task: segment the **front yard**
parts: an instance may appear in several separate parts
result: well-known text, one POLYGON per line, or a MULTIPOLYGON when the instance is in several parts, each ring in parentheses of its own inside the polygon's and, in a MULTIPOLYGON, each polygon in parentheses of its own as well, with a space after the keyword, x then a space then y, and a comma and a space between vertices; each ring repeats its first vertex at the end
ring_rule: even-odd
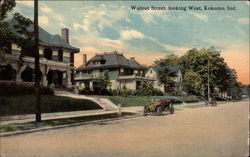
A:
MULTIPOLYGON (((120 96, 93 96, 96 97, 107 98, 115 104, 117 105, 120 104, 124 107, 138 106, 142 106, 147 105, 151 103, 151 97, 143 96, 126 96, 128 97, 120 96)), ((175 100, 174 102, 175 104, 179 104, 185 102, 185 103, 196 102, 200 101, 200 99, 195 97, 191 97, 171 96, 165 96, 166 98, 170 98, 175 100)))
MULTIPOLYGON (((87 110, 102 109, 99 105, 94 102, 89 100, 79 99, 72 98, 59 96, 49 95, 42 95, 41 98, 41 105, 42 113, 61 112, 74 111, 87 110)), ((1 101, 0 110, 0 116, 7 116, 16 115, 31 114, 35 113, 35 96, 33 95, 24 95, 20 96, 0 96, 0 103, 1 101)))

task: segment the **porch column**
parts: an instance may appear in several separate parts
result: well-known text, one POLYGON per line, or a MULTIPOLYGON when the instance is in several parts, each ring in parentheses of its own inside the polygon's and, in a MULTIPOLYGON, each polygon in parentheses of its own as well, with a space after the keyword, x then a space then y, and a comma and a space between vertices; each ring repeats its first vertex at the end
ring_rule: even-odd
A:
POLYGON ((67 86, 66 84, 67 88, 71 88, 72 84, 71 79, 71 70, 69 68, 66 72, 67 78, 67 86))
POLYGON ((47 86, 48 85, 47 76, 47 70, 46 65, 40 65, 40 70, 42 74, 42 84, 43 86, 47 86))
POLYGON ((11 66, 16 72, 16 76, 15 81, 18 82, 22 82, 23 81, 21 77, 22 72, 24 71, 27 66, 26 65, 20 66, 19 67, 18 63, 14 63, 16 64, 11 64, 11 66))
POLYGON ((86 86, 84 82, 80 83, 79 83, 82 88, 84 89, 86 86))
POLYGON ((90 90, 93 90, 93 81, 88 82, 91 84, 89 84, 90 90))

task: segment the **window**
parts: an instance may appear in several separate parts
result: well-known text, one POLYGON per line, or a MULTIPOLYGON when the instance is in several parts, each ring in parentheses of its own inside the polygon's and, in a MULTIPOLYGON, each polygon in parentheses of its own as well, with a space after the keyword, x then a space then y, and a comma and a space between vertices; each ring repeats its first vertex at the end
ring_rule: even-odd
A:
POLYGON ((65 57, 64 55, 63 60, 65 62, 70 62, 70 57, 65 57))

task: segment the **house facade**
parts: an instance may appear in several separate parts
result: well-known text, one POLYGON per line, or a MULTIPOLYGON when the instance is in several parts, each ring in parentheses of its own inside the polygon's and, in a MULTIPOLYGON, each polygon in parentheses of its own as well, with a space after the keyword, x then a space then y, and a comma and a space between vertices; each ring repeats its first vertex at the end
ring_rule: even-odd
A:
MULTIPOLYGON (((40 71, 40 80, 42 85, 45 86, 66 87, 70 88, 74 83, 74 54, 79 52, 81 49, 74 47, 69 44, 69 29, 65 28, 61 30, 61 35, 53 35, 44 30, 43 28, 39 27, 39 41, 40 71)), ((17 83, 21 83, 34 84, 34 73, 35 63, 34 54, 30 51, 25 53, 25 57, 22 58, 22 64, 19 58, 22 47, 18 47, 15 43, 9 43, 9 48, 3 55, 0 62, 0 81, 12 81, 17 83)), ((10 26, 11 30, 15 31, 14 26, 16 22, 14 18, 8 21, 10 26)), ((31 32, 33 29, 33 24, 28 28, 31 32)))
POLYGON ((153 83, 153 87, 159 89, 163 92, 165 92, 164 86, 165 85, 161 83, 159 79, 159 73, 162 68, 166 68, 171 72, 175 74, 175 77, 173 78, 174 82, 174 86, 173 91, 174 92, 179 95, 182 94, 182 75, 181 68, 178 66, 168 66, 164 67, 152 66, 154 67, 149 67, 145 75, 147 77, 149 77, 155 79, 155 81, 153 83))
POLYGON ((136 61, 134 57, 132 57, 128 59, 121 53, 115 51, 109 53, 97 54, 92 58, 84 64, 77 68, 76 71, 75 81, 77 86, 79 86, 83 88, 87 86, 91 88, 92 90, 95 85, 98 77, 107 73, 109 77, 111 82, 111 86, 110 88, 114 90, 114 89, 118 90, 127 89, 136 90, 140 88, 142 86, 143 82, 153 82, 154 80, 155 79, 149 77, 145 77, 145 75, 147 68, 143 66, 136 61))

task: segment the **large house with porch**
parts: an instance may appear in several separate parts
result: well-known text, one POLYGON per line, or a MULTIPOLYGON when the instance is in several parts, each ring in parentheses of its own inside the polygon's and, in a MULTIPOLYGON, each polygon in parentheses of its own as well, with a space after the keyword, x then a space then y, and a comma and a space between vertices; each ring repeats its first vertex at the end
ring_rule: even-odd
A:
MULTIPOLYGON (((74 54, 79 52, 81 49, 74 47, 69 44, 69 30, 66 28, 61 29, 61 35, 53 35, 44 30, 43 28, 39 27, 39 46, 40 64, 41 84, 44 86, 67 87, 71 87, 74 82, 74 54)), ((30 84, 34 83, 34 70, 35 64, 34 53, 28 51, 23 59, 23 63, 20 65, 19 58, 20 52, 22 49, 22 47, 18 47, 15 43, 9 43, 9 49, 4 53, 4 57, 1 59, 0 57, 0 81, 14 81, 17 83, 25 83, 30 84)), ((14 26, 17 22, 14 18, 8 20, 11 31, 15 31, 14 26)), ((32 23, 28 29, 31 31, 33 30, 33 25, 32 23)))
POLYGON ((143 82, 152 82, 155 80, 154 79, 147 77, 145 77, 145 75, 147 68, 143 66, 136 61, 134 57, 132 57, 128 59, 121 53, 115 51, 109 53, 97 54, 92 58, 90 60, 86 61, 86 56, 84 56, 84 64, 77 68, 76 71, 75 81, 77 86, 85 87, 88 86, 91 90, 96 85, 96 81, 100 75, 105 75, 103 74, 107 73, 110 79, 111 83, 111 89, 121 90, 126 88, 127 89, 136 90, 142 86, 143 82))

